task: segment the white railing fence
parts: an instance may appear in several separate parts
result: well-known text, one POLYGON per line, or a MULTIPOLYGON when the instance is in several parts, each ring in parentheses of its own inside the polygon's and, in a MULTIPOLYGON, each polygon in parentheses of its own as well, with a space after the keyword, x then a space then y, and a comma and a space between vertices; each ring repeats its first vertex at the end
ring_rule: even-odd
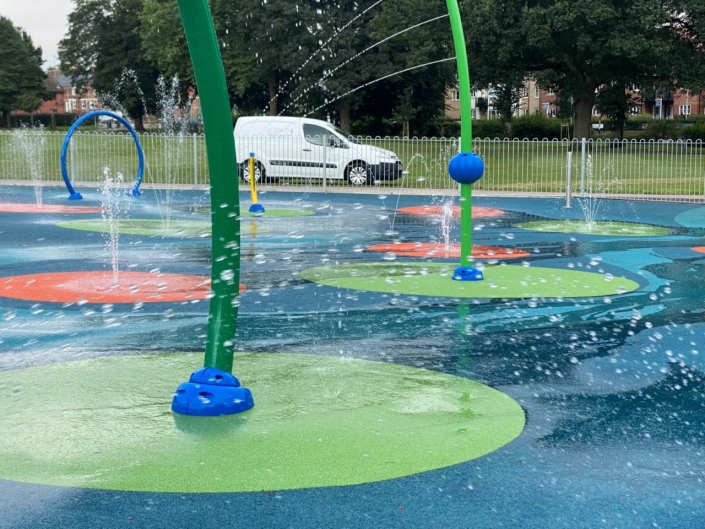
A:
MULTIPOLYGON (((477 194, 500 194, 524 196, 603 196, 614 198, 699 202, 705 200, 705 173, 703 143, 699 141, 598 141, 474 139, 473 148, 485 161, 485 176, 472 187, 477 194)), ((298 187, 323 191, 350 190, 456 194, 459 187, 448 177, 447 164, 460 147, 456 138, 358 138, 353 141, 343 141, 338 138, 301 138, 261 136, 236 138, 240 175, 232 175, 233 182, 249 178, 248 155, 253 151, 257 162, 255 176, 264 178, 262 184, 272 189, 298 187)), ((140 134, 146 164, 144 186, 208 186, 209 180, 204 135, 169 136, 160 134, 140 134)), ((93 184, 102 178, 104 166, 123 174, 128 182, 137 174, 138 159, 134 141, 128 133, 77 132, 71 140, 67 161, 69 175, 75 186, 93 184)), ((12 131, 0 131, 0 181, 31 181, 38 171, 44 181, 57 182, 61 180, 60 155, 65 133, 42 131, 22 135, 12 131), (25 152, 40 152, 37 163, 28 164, 25 152), (27 148, 26 141, 37 141, 40 147, 27 148)))

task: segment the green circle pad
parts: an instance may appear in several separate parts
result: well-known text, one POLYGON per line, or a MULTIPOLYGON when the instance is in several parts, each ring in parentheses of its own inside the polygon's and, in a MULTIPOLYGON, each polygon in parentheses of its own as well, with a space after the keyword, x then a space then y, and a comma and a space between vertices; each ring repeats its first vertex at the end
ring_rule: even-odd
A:
POLYGON ((664 236, 673 233, 669 229, 657 226, 622 222, 606 221, 600 221, 592 223, 566 220, 567 221, 539 221, 516 224, 515 227, 532 231, 562 233, 571 233, 589 235, 612 236, 625 236, 629 237, 642 236, 664 236))
POLYGON ((473 381, 441 373, 391 364, 324 356, 240 353, 235 355, 236 374, 254 395, 255 407, 243 414, 225 417, 188 417, 170 413, 170 400, 178 384, 202 364, 202 355, 183 354, 115 357, 0 372, 0 479, 63 486, 153 492, 226 492, 272 490, 359 484, 395 478, 464 462, 496 450, 521 434, 525 415, 519 405, 505 394, 473 381))
MULTIPOLYGON (((312 216, 316 214, 316 212, 311 210, 279 209, 271 208, 266 208, 264 213, 253 212, 243 209, 247 206, 243 206, 242 216, 265 217, 291 217, 312 216)), ((200 213, 210 214, 211 212, 210 208, 198 208, 197 212, 200 213)))
POLYGON ((516 266, 494 266, 485 268, 483 272, 485 279, 481 281, 452 281, 453 265, 434 263, 414 263, 400 262, 393 264, 380 263, 347 265, 315 268, 301 272, 301 278, 324 285, 351 289, 400 294, 459 298, 526 298, 589 297, 619 294, 636 290, 640 287, 636 282, 612 275, 560 269, 516 266))
MULTIPOLYGON (((168 223, 159 219, 119 219, 117 231, 121 234, 129 234, 151 236, 182 237, 201 237, 205 238, 211 236, 211 223, 206 221, 180 220, 173 219, 168 223)), ((102 219, 84 219, 57 223, 58 227, 75 230, 99 232, 108 232, 109 228, 102 219)), ((241 223, 241 234, 245 236, 272 231, 267 227, 255 226, 251 223, 241 223)))

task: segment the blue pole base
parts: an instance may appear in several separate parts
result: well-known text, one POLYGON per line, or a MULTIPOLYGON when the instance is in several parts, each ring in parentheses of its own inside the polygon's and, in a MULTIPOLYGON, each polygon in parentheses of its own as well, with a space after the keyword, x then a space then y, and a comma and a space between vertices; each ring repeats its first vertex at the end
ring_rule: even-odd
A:
POLYGON ((254 213, 264 213, 265 209, 261 204, 257 203, 258 204, 252 204, 249 209, 249 212, 254 213))
POLYGON ((128 190, 127 192, 128 196, 141 196, 142 193, 141 193, 139 189, 135 187, 131 190, 128 190))
POLYGON ((73 192, 75 193, 70 194, 68 198, 70 200, 79 200, 83 199, 82 195, 78 192, 73 192))
POLYGON ((452 278, 453 280, 464 281, 479 281, 484 280, 484 275, 481 271, 474 267, 466 267, 460 266, 455 269, 452 278))
POLYGON ((250 389, 240 387, 240 383, 238 379, 229 373, 214 368, 204 367, 193 373, 190 378, 189 382, 182 383, 175 392, 172 403, 172 412, 184 415, 195 416, 220 416, 236 414, 249 410, 255 405, 250 389))

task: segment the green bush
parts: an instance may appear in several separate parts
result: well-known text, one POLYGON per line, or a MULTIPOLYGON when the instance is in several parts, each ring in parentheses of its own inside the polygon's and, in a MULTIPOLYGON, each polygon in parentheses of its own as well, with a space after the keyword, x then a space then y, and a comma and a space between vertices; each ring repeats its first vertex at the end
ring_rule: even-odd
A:
POLYGON ((651 115, 646 115, 642 114, 631 117, 625 122, 625 131, 641 131, 647 128, 654 120, 651 115))
MULTIPOLYGON (((14 128, 24 125, 29 126, 33 122, 36 126, 41 123, 45 128, 49 128, 51 125, 51 114, 35 114, 32 119, 29 115, 15 115, 11 116, 11 126, 14 128)), ((77 114, 55 114, 55 123, 57 127, 67 127, 72 125, 80 116, 77 114)))
POLYGON ((504 123, 498 119, 492 119, 488 120, 472 120, 472 135, 476 138, 506 138, 506 133, 504 123))
POLYGON ((681 130, 681 124, 673 120, 660 119, 658 120, 653 120, 644 131, 641 135, 641 139, 650 140, 677 139, 680 136, 681 130))
POLYGON ((521 139, 560 139, 561 126, 561 122, 557 119, 548 118, 542 114, 537 113, 512 119, 512 131, 514 138, 521 139))
POLYGON ((460 136, 461 132, 461 125, 459 120, 445 117, 441 117, 430 123, 426 132, 426 137, 444 137, 449 138, 454 137, 456 138, 460 136))
POLYGON ((680 137, 687 140, 700 141, 705 141, 705 123, 701 122, 692 126, 682 128, 680 132, 680 137))

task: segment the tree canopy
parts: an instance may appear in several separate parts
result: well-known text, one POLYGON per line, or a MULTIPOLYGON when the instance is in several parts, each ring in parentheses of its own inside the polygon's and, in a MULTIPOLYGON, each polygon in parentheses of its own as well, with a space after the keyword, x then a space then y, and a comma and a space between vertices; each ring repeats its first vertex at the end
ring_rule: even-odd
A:
POLYGON ((10 128, 10 113, 14 110, 34 111, 48 95, 43 82, 46 77, 41 67, 43 62, 41 48, 35 47, 27 33, 14 26, 10 20, 0 16, 0 40, 3 44, 0 48, 0 108, 5 118, 6 127, 10 128))
POLYGON ((554 87, 565 98, 572 98, 576 118, 574 133, 576 137, 589 137, 592 111, 599 89, 617 84, 622 88, 679 80, 684 83, 695 71, 700 71, 704 56, 693 37, 698 23, 702 23, 701 13, 692 12, 694 4, 701 8, 702 0, 685 1, 637 0, 508 0, 499 3, 492 0, 478 0, 464 4, 465 30, 472 37, 469 46, 472 66, 483 80, 491 78, 494 72, 516 71, 535 76, 542 85, 554 87), (690 22, 691 34, 683 29, 690 12, 694 15, 690 22))

